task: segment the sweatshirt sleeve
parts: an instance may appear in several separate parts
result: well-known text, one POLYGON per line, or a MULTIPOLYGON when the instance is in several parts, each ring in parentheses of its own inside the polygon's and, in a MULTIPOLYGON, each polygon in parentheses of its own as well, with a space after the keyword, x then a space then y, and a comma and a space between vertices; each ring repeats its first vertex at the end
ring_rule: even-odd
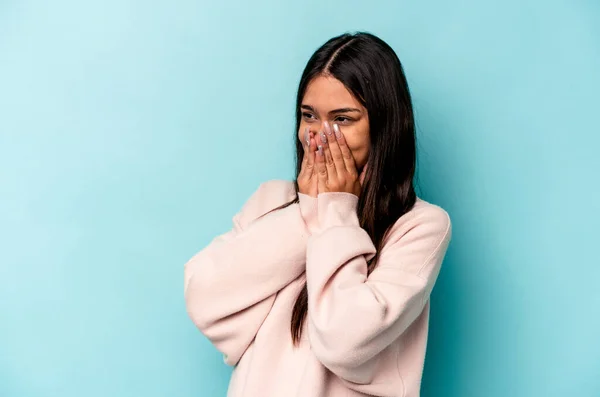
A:
POLYGON ((403 334, 423 309, 435 282, 450 239, 451 229, 449 218, 444 210, 431 204, 423 205, 410 211, 401 218, 382 250, 375 270, 367 277, 367 261, 375 255, 376 249, 366 231, 360 227, 356 211, 358 197, 349 193, 334 192, 318 194, 318 229, 308 240, 306 269, 308 293, 308 334, 313 352, 324 365, 340 378, 356 386, 369 384, 373 379, 377 366, 376 356, 403 334))
POLYGON ((270 181, 261 185, 245 204, 240 212, 233 217, 233 229, 213 239, 210 244, 190 259, 184 266, 184 293, 187 312, 194 323, 224 356, 225 363, 234 367, 249 346, 272 306, 277 292, 296 278, 305 270, 306 245, 309 235, 302 211, 308 210, 297 203, 262 216, 270 210, 286 202, 290 195, 282 194, 281 181, 270 181))

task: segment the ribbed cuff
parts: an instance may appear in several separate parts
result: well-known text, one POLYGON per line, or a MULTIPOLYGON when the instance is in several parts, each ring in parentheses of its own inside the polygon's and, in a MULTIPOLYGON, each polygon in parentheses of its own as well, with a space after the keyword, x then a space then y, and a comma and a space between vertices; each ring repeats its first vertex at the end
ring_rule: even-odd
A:
POLYGON ((357 215, 358 197, 352 193, 342 192, 329 192, 327 193, 320 193, 317 198, 317 207, 319 229, 323 231, 331 227, 342 226, 361 226, 357 215))
POLYGON ((312 235, 318 228, 318 215, 317 217, 318 202, 317 198, 302 193, 298 193, 300 210, 303 218, 306 224, 308 230, 312 235))

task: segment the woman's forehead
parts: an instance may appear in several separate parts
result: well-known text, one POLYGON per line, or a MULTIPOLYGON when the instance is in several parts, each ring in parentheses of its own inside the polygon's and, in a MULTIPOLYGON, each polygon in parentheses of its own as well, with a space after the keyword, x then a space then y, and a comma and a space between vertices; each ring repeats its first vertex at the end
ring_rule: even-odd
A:
POLYGON ((302 103, 304 105, 308 105, 314 108, 319 108, 319 110, 328 111, 328 108, 362 108, 361 104, 341 82, 333 77, 318 76, 308 84, 302 103))

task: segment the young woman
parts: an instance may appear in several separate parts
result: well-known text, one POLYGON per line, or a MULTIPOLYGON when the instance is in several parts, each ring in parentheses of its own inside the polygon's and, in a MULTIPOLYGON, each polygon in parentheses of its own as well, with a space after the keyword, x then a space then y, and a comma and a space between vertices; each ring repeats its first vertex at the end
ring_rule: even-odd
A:
POLYGON ((296 149, 297 178, 293 181, 270 180, 260 185, 233 220, 233 230, 217 237, 185 265, 185 296, 189 317, 224 356, 224 361, 234 367, 228 397, 282 397, 419 396, 427 339, 430 295, 451 237, 450 219, 444 209, 417 198, 413 186, 416 157, 414 119, 408 86, 398 57, 386 43, 369 33, 344 34, 327 41, 308 61, 297 92, 296 149))

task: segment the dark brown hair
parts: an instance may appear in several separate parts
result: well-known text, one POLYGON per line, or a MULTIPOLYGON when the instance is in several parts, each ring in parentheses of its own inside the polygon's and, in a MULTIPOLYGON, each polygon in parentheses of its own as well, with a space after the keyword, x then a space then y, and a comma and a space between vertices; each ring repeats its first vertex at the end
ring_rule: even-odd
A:
MULTIPOLYGON (((411 209, 416 201, 413 179, 416 165, 416 143, 413 110, 408 86, 401 63, 392 48, 382 40, 369 33, 359 32, 352 34, 348 33, 332 38, 320 47, 310 58, 303 72, 297 93, 296 108, 296 130, 294 134, 296 145, 296 176, 300 173, 304 149, 297 136, 302 117, 300 108, 307 87, 314 78, 320 75, 332 76, 344 84, 347 88, 367 110, 369 115, 370 141, 369 163, 358 204, 357 211, 361 226, 370 236, 377 250, 376 254, 368 263, 368 275, 374 270, 387 233, 395 221, 411 209)), ((298 296, 293 309, 291 324, 291 333, 294 345, 298 345, 308 311, 308 293, 306 284, 298 296)), ((281 209, 298 202, 298 183, 295 179, 296 198, 274 210, 281 209)))

